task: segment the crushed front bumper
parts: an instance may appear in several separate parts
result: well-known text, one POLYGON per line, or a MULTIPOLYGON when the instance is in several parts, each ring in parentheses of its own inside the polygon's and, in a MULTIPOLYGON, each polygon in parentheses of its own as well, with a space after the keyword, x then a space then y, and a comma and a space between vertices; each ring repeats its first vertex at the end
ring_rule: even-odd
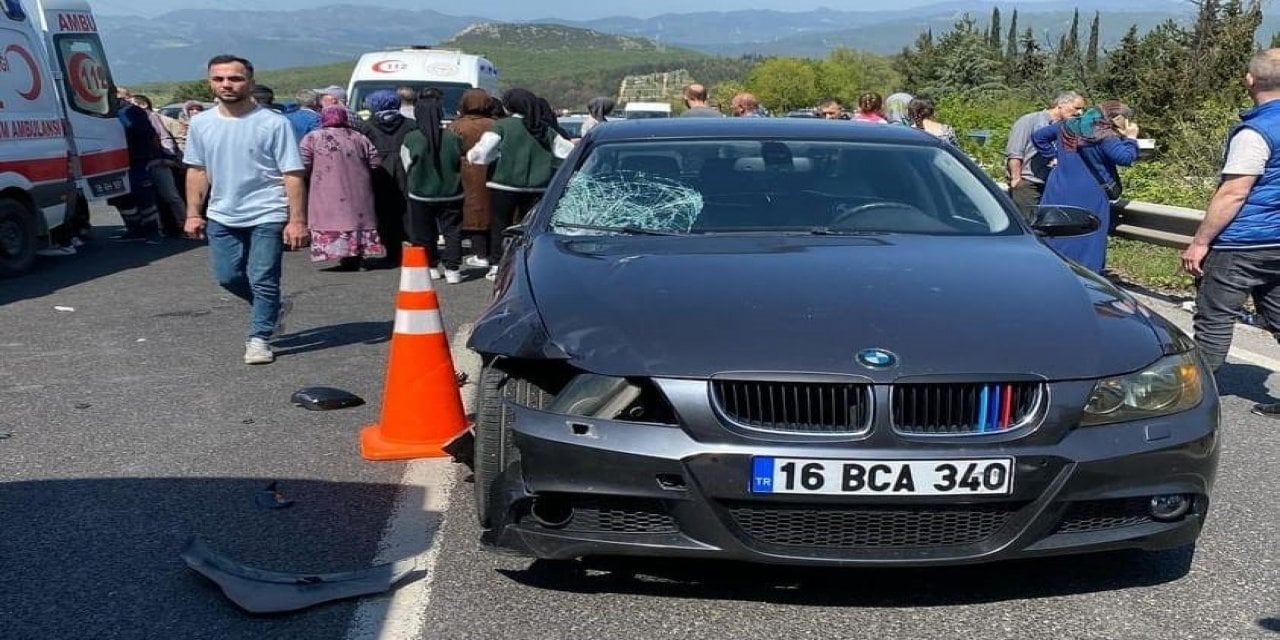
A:
POLYGON ((567 417, 515 406, 514 432, 521 459, 502 479, 504 504, 493 505, 494 526, 483 535, 485 544, 539 558, 562 559, 603 555, 714 557, 766 563, 877 566, 944 565, 1124 549, 1162 550, 1194 543, 1203 525, 1218 457, 1216 401, 1160 420, 1066 430, 1057 441, 970 442, 948 448, 892 442, 892 438, 860 443, 770 442, 707 442, 696 429, 567 417), (873 460, 1014 457, 1013 494, 994 498, 956 497, 867 497, 752 494, 752 456, 873 460), (1192 496, 1192 507, 1184 517, 1166 523, 1149 515, 1150 497, 1172 494, 1192 496))

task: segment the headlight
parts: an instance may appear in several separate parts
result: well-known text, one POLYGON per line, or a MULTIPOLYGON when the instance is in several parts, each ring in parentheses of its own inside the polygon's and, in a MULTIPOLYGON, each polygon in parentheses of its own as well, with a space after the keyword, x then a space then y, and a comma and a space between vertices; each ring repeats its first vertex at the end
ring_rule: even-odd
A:
POLYGON ((1192 351, 1165 358, 1139 372, 1098 381, 1085 407, 1081 426, 1108 424, 1156 417, 1181 412, 1198 405, 1202 399, 1203 389, 1200 371, 1192 351))
POLYGON ((551 412, 586 417, 616 418, 640 396, 641 389, 624 378, 613 377, 584 373, 571 380, 546 409, 551 412))

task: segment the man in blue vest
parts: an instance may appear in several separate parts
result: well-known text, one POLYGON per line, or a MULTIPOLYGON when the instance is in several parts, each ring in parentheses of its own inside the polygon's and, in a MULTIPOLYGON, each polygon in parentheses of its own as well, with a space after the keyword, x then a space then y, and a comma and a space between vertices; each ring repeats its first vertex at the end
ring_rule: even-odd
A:
MULTIPOLYGON (((1234 324, 1250 294, 1269 330, 1280 339, 1280 49, 1270 49, 1257 53, 1250 62, 1245 81, 1256 107, 1242 115, 1242 121, 1230 134, 1219 186, 1191 243, 1182 256, 1183 269, 1200 278, 1194 321, 1195 339, 1208 366, 1217 371, 1224 363, 1232 341, 1234 324)), ((1280 403, 1254 406, 1254 413, 1280 418, 1280 403)))

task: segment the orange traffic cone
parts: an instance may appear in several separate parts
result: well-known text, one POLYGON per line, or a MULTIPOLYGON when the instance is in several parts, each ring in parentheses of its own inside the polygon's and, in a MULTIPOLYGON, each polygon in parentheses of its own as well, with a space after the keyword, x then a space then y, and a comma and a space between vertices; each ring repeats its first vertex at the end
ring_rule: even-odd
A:
POLYGON ((360 443, 362 456, 369 460, 393 460, 446 456, 442 448, 468 427, 436 294, 429 277, 427 255, 423 247, 406 247, 404 251, 393 336, 391 341, 380 422, 362 429, 360 443))

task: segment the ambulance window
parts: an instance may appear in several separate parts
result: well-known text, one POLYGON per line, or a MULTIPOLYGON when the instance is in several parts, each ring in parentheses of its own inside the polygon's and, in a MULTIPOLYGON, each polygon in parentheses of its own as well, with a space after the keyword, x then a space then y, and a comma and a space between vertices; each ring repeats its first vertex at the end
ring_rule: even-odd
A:
POLYGON ((24 21, 26 18, 26 14, 21 5, 20 0, 0 0, 2 2, 4 13, 7 17, 15 21, 24 21))
POLYGON ((68 97, 68 105, 78 112, 101 117, 114 117, 114 87, 99 38, 94 34, 65 34, 55 36, 55 44, 63 74, 64 91, 68 97))

